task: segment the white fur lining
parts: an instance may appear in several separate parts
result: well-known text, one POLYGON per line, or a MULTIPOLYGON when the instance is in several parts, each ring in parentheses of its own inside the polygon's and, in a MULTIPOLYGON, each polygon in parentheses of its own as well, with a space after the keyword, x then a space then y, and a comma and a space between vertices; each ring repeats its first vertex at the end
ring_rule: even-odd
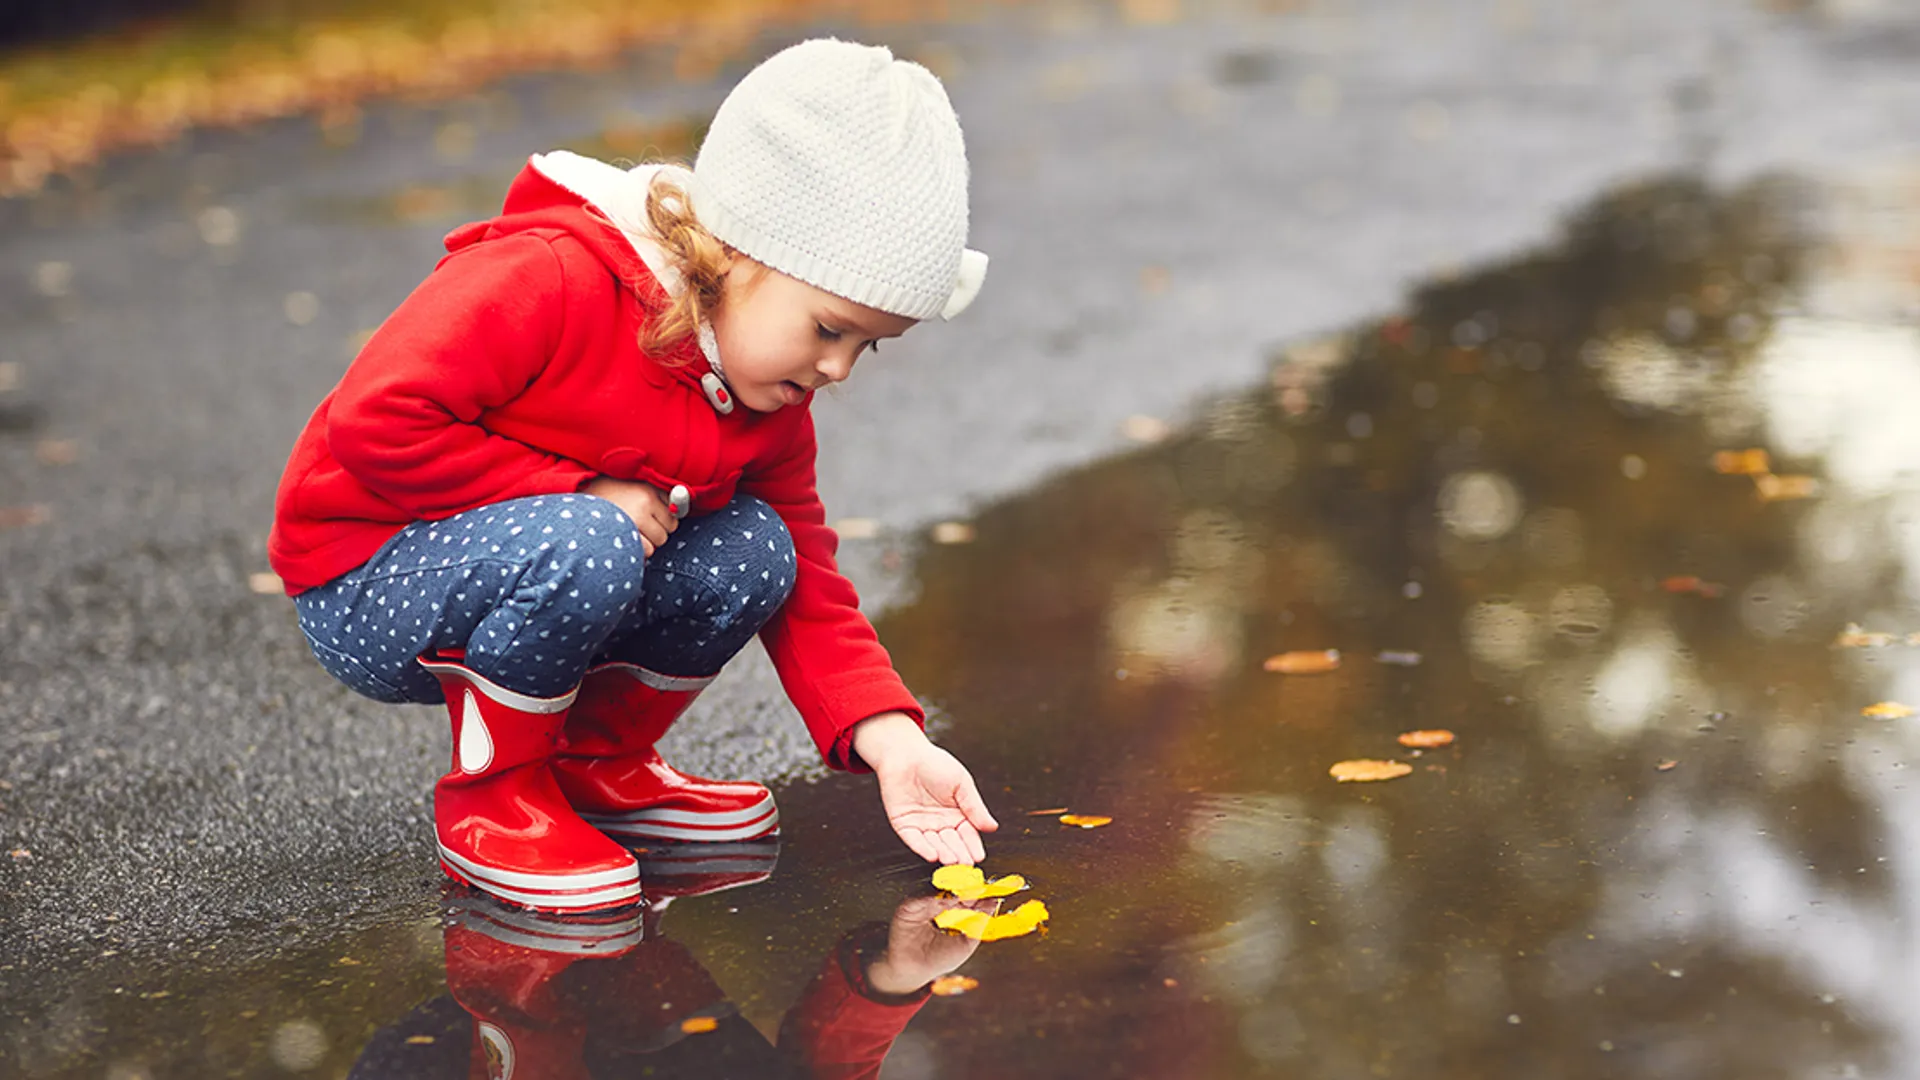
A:
MULTIPOLYGON (((563 149, 530 157, 529 165, 542 175, 592 205, 613 222, 668 295, 677 297, 682 290, 681 278, 647 223, 646 204, 653 178, 663 173, 685 192, 692 181, 692 172, 678 165, 645 164, 625 169, 563 149)), ((716 340, 709 325, 703 322, 697 335, 700 346, 714 372, 725 379, 716 340)))

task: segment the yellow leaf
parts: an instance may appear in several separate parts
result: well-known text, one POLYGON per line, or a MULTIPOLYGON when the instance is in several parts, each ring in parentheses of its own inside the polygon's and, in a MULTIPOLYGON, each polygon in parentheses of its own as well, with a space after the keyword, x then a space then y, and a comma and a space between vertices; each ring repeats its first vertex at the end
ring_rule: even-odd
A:
POLYGON ((680 1024, 681 1031, 688 1034, 712 1032, 717 1029, 718 1023, 716 1018, 708 1016, 695 1016, 683 1020, 680 1024))
POLYGON ((1727 450, 1716 452, 1712 460, 1714 471, 1728 475, 1763 475, 1770 472, 1770 460, 1768 452, 1760 447, 1741 451, 1727 450))
POLYGON ((1429 729, 1404 732, 1397 737, 1397 741, 1403 746, 1426 749, 1444 747, 1452 744, 1455 740, 1454 732, 1442 729, 1429 729))
POLYGON ((1092 815, 1066 814, 1061 816, 1059 820, 1065 825, 1088 829, 1105 826, 1113 820, 1110 816, 1092 815))
POLYGON ((931 991, 935 996, 958 996, 978 987, 978 981, 965 975, 953 974, 934 979, 930 987, 931 991))
POLYGON ((1402 762, 1386 760, 1357 759, 1337 763, 1330 768, 1330 775, 1340 782, 1366 782, 1387 780, 1407 775, 1412 771, 1412 766, 1402 762))
POLYGON ((1848 623, 1836 640, 1835 645, 1842 648, 1879 648, 1891 645, 1895 639, 1891 633, 1866 631, 1856 623, 1848 623))
POLYGON ((1812 477, 1795 475, 1785 476, 1770 474, 1754 476, 1757 493, 1766 502, 1811 498, 1819 493, 1819 482, 1812 477))
POLYGON ((966 865, 947 865, 933 872, 932 883, 938 888, 963 900, 1003 897, 1025 889, 1027 885, 1022 876, 1012 875, 988 881, 977 867, 966 865))
POLYGON ((1340 667, 1340 652, 1336 649, 1320 650, 1292 651, 1268 657, 1263 664, 1264 671, 1286 674, 1309 674, 1333 671, 1340 667))
POLYGON ((955 931, 978 941, 990 941, 1030 934, 1048 919, 1048 912, 1044 904, 1037 900, 1029 900, 1011 912, 990 916, 984 912, 955 908, 940 913, 934 921, 940 928, 955 931))
POLYGON ((1869 718, 1878 719, 1903 719, 1914 715, 1915 711, 1912 707, 1896 702, 1889 701, 1875 704, 1862 709, 1862 715, 1869 718))

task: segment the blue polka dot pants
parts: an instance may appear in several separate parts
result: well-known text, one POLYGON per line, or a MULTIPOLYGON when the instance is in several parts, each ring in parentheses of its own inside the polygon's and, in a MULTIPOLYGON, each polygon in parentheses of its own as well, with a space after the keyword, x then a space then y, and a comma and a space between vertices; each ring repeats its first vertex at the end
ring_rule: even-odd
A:
POLYGON ((301 626, 317 659, 328 672, 362 695, 386 702, 438 703, 444 699, 438 683, 415 659, 428 650, 465 649, 467 666, 500 686, 535 697, 555 697, 575 687, 591 664, 616 659, 672 676, 712 676, 749 641, 788 597, 796 574, 792 541, 778 515, 760 499, 741 495, 713 514, 683 520, 666 545, 644 558, 639 532, 625 513, 608 501, 575 493, 512 500, 403 529, 364 565, 295 598, 301 626))

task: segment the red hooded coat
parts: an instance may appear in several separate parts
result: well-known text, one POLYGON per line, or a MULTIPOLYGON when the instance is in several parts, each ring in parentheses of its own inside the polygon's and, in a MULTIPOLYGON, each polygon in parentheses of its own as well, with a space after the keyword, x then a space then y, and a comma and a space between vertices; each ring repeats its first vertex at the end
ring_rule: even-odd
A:
POLYGON ((795 543, 798 568, 792 595, 760 633, 784 686, 829 766, 857 769, 849 744, 853 724, 892 709, 925 721, 835 563, 837 535, 827 527, 815 483, 815 437, 808 402, 764 415, 739 406, 724 416, 708 403, 698 380, 712 369, 692 337, 658 360, 639 349, 639 334, 666 305, 669 296, 627 236, 583 196, 544 173, 538 157, 512 183, 500 216, 455 230, 447 239, 449 254, 380 328, 311 417, 294 448, 279 488, 268 556, 291 595, 321 585, 362 564, 403 527, 517 497, 572 492, 599 476, 690 488, 695 515, 719 509, 738 492, 758 496, 779 512, 795 543))

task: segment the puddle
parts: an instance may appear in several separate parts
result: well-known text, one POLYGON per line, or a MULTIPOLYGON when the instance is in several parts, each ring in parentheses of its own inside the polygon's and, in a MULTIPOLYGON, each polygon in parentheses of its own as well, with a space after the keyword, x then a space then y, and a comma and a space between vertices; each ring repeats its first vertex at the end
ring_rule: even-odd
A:
MULTIPOLYGON (((1073 472, 978 515, 971 540, 920 552, 918 599, 880 627, 908 681, 952 717, 944 742, 970 764, 1005 827, 989 843, 991 872, 1025 874, 1053 914, 1043 935, 983 945, 961 969, 978 987, 927 1002, 892 1044, 883 1077, 1882 1076, 1912 1057, 1917 862, 1912 722, 1866 719, 1869 704, 1920 701, 1920 496, 1914 428, 1902 415, 1920 380, 1911 314, 1920 279, 1913 177, 1817 188, 1778 180, 1719 194, 1680 180, 1607 196, 1573 222, 1561 249, 1423 289, 1403 313, 1277 353, 1271 378, 1133 453, 1073 472), (1412 772, 1382 784, 1336 784, 1334 762, 1394 758, 1412 772), (1264 671, 1270 655, 1334 648, 1338 669, 1301 675, 1264 671), (1767 449, 1763 475, 1715 471, 1716 451, 1767 449), (1414 752, 1395 740, 1409 729, 1449 729, 1454 745, 1414 752), (1114 820, 1083 830, 1031 812, 1061 808, 1114 820)), ((418 893, 413 922, 352 929, 294 956, 275 952, 271 927, 193 957, 104 959, 14 1028, 5 1061, 26 1076, 477 1075, 588 1075, 724 1076, 841 1075, 821 1063, 880 1053, 904 1015, 884 1007, 818 1024, 848 949, 880 950, 897 905, 925 891, 926 872, 890 839, 866 781, 840 778, 784 790, 785 844, 649 871, 686 895, 644 920, 557 931, 449 903, 422 869, 368 886, 418 893)))

